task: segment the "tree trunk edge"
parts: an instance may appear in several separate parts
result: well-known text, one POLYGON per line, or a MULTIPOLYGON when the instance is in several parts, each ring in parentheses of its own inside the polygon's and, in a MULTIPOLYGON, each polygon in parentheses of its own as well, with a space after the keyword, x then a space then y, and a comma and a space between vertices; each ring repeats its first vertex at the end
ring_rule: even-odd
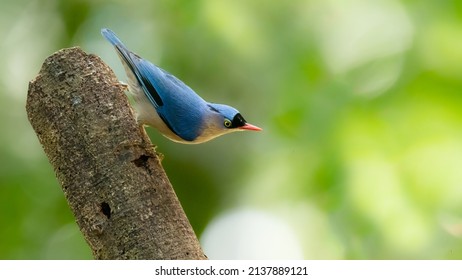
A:
POLYGON ((52 166, 79 227, 91 249, 96 259, 207 259, 171 185, 151 142, 144 129, 138 125, 123 89, 113 72, 98 56, 87 54, 78 47, 59 50, 45 60, 39 73, 29 84, 26 108, 29 120, 52 166))

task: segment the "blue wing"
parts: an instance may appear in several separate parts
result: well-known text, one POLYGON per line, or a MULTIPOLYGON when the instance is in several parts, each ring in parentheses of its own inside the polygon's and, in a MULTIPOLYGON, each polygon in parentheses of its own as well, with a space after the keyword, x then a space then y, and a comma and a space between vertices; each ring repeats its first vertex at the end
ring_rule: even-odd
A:
POLYGON ((123 61, 134 74, 138 82, 149 100, 155 108, 158 114, 169 128, 176 134, 183 139, 188 141, 192 141, 198 137, 201 132, 204 113, 208 110, 207 103, 190 88, 177 78, 166 71, 143 59, 127 49, 112 31, 108 29, 102 29, 102 34, 110 43, 114 45, 123 61))

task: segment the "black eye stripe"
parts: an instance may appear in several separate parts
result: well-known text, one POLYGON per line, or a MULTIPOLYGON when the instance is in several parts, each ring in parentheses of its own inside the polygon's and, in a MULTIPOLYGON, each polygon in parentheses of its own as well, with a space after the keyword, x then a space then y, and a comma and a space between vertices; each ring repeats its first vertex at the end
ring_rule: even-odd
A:
POLYGON ((230 127, 235 128, 240 127, 245 125, 246 123, 245 119, 244 119, 240 113, 237 113, 234 117, 232 121, 232 126, 230 127))
MULTIPOLYGON (((235 114, 232 120, 225 118, 224 117, 223 125, 227 128, 231 129, 232 128, 238 128, 243 126, 247 123, 240 113, 236 113, 238 114, 235 114), (230 125, 227 125, 227 122, 230 122, 230 125)), ((207 104, 208 108, 209 109, 214 112, 220 114, 222 113, 213 106, 209 104, 207 104)))

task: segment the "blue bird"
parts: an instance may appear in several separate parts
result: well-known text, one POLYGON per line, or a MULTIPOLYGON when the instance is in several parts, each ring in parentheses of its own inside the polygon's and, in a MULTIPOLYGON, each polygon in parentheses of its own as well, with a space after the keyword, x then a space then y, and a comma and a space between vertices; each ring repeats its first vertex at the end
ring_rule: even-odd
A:
POLYGON ((108 29, 102 29, 101 33, 115 48, 124 66, 128 81, 129 90, 133 96, 137 110, 137 118, 139 123, 151 126, 157 129, 166 137, 175 142, 194 144, 206 142, 214 138, 231 132, 248 130, 253 131, 259 131, 263 129, 246 122, 238 110, 230 106, 206 102, 189 87, 173 75, 128 50, 114 32, 108 29))

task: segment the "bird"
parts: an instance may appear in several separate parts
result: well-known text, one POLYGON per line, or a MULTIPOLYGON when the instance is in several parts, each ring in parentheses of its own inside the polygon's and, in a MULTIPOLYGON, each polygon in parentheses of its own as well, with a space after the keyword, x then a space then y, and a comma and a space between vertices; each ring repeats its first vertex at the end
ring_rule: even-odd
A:
POLYGON ((172 141, 184 144, 196 144, 203 143, 225 134, 238 131, 261 131, 261 128, 247 122, 238 110, 228 105, 207 102, 188 86, 178 78, 147 60, 128 50, 122 42, 112 30, 105 28, 100 30, 104 38, 113 45, 124 67, 128 81, 128 88, 135 102, 138 123, 156 128, 161 134, 172 141))

